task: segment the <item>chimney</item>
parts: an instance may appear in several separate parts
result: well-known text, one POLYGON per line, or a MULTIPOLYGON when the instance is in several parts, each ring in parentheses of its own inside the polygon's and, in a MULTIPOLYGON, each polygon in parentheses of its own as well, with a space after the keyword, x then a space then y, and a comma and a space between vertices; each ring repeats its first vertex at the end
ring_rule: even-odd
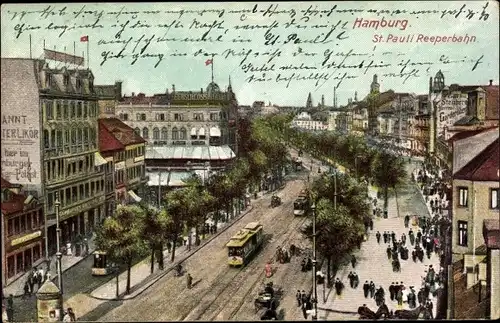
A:
POLYGON ((116 99, 117 101, 121 100, 122 96, 122 82, 120 81, 116 81, 115 84, 115 93, 116 99))
POLYGON ((132 92, 132 97, 135 97, 135 92, 132 92))
POLYGON ((175 92, 175 84, 172 84, 172 92, 175 92))
POLYGON ((493 80, 489 80, 489 86, 492 86, 493 84, 493 80))
POLYGON ((201 88, 201 94, 203 94, 203 88, 201 88))

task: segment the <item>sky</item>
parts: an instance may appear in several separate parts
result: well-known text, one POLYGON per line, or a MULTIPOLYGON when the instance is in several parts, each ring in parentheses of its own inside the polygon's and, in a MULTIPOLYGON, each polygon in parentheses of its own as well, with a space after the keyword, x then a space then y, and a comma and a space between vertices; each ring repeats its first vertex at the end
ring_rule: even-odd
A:
MULTIPOLYGON (((434 76, 438 70, 442 70, 447 84, 456 83, 465 85, 499 83, 499 64, 498 3, 494 1, 443 1, 309 2, 259 2, 255 11, 253 2, 135 3, 3 4, 1 12, 1 57, 30 58, 30 34, 32 58, 43 58, 43 47, 73 54, 74 42, 77 55, 84 56, 87 65, 87 43, 89 53, 88 62, 98 84, 112 84, 117 80, 123 81, 123 91, 126 95, 143 92, 147 95, 164 92, 174 84, 177 90, 198 91, 209 84, 213 67, 215 81, 222 88, 226 88, 230 76, 233 89, 240 104, 250 104, 258 99, 280 105, 304 106, 310 91, 315 105, 324 94, 326 104, 332 104, 335 86, 339 105, 343 105, 357 92, 360 99, 367 95, 373 74, 378 74, 381 91, 392 89, 398 92, 427 93, 429 76, 434 76), (470 43, 415 41, 420 36, 476 37, 470 43), (220 38, 220 42, 179 42, 170 39, 199 38, 208 31, 207 37, 220 38), (245 63, 241 63, 243 57, 223 56, 230 49, 236 52, 252 51, 245 63), (354 28, 356 19, 378 21, 379 26, 354 28), (371 61, 380 67, 365 68, 346 68, 340 65, 344 58, 344 65, 358 65, 362 60, 364 67, 371 61), (294 73, 304 77, 312 73, 314 79, 284 81, 294 73), (212 56, 194 55, 197 51, 215 54, 212 66, 205 63, 212 56), (388 37, 409 37, 402 43, 385 42, 388 37), (403 72, 396 64, 409 61, 418 65, 408 66, 403 72), (327 52, 333 53, 325 64, 336 63, 328 68, 321 66, 327 52), (108 58, 118 54, 128 39, 132 39, 122 52, 123 58, 108 58), (306 40, 321 40, 332 30, 325 43, 307 43, 306 40), (398 22, 397 27, 381 26, 382 18, 387 22, 398 22), (243 25, 267 27, 243 30, 234 28, 243 25), (89 43, 80 42, 80 37, 88 34, 89 43), (270 13, 265 10, 277 4, 276 12, 270 13), (266 63, 271 58, 264 52, 280 54, 266 63), (374 43, 375 36, 384 38, 382 42, 374 43), (260 82, 252 81, 260 77, 266 81, 260 82), (312 69, 296 69, 301 65, 312 69), (307 57, 304 52, 316 53, 307 57), (247 41, 233 43, 234 39, 247 41), (107 54, 108 60, 100 65, 107 54), (322 29, 313 25, 326 25, 322 29), (282 80, 276 81, 280 72, 282 80), (298 37, 303 43, 295 43, 298 37), (351 79, 341 78, 349 74, 351 79), (300 48, 302 53, 294 56, 300 48)), ((50 63, 60 67, 65 63, 50 63)))

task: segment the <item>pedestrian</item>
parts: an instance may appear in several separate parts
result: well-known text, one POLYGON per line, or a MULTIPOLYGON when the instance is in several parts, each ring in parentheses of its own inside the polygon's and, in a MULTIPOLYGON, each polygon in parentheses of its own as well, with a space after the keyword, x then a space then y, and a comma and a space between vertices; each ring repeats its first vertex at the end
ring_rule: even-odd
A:
POLYGON ((370 285, 368 281, 366 280, 363 286, 364 297, 367 298, 370 290, 370 285))
POLYGON ((352 267, 355 268, 357 261, 355 255, 352 255, 351 260, 352 267))
POLYGON ((389 287, 390 299, 392 301, 393 301, 395 297, 395 295, 394 286, 395 288, 394 283, 393 281, 389 287))
POLYGON ((399 288, 396 296, 397 301, 399 306, 402 306, 403 302, 403 292, 401 288, 399 288))
POLYGON ((30 296, 33 292, 34 294, 34 284, 35 286, 34 276, 31 272, 28 277, 28 281, 30 289, 30 296))
POLYGON ((384 231, 383 236, 384 244, 385 244, 389 243, 387 242, 388 236, 387 238, 387 233, 388 232, 384 231))
POLYGON ((307 303, 307 301, 308 297, 305 291, 303 290, 302 289, 301 296, 301 304, 303 305, 307 303))
POLYGON ((376 236, 377 243, 380 244, 380 241, 381 235, 379 231, 377 231, 376 236))
POLYGON ((14 313, 13 296, 14 295, 10 294, 7 300, 7 305, 6 310, 7 314, 7 318, 9 322, 13 322, 14 320, 14 313))
POLYGON ((404 232, 401 237, 402 246, 403 245, 405 245, 407 240, 407 238, 404 232))
POLYGON ((396 241, 396 235, 394 231, 391 232, 391 237, 392 241, 396 241))
POLYGON ((298 306, 299 308, 302 304, 301 299, 301 294, 300 290, 297 290, 296 296, 297 304, 298 302, 298 306))
POLYGON ((370 281, 370 297, 373 298, 375 294, 376 288, 374 283, 372 282, 374 281, 370 281))
POLYGON ((44 282, 45 277, 43 268, 40 268, 38 271, 38 290, 41 286, 45 281, 44 282))
POLYGON ((354 288, 353 279, 353 275, 352 271, 351 271, 348 276, 348 278, 350 282, 350 287, 353 288, 354 288))
POLYGON ((391 259, 392 249, 390 245, 389 244, 386 250, 387 256, 390 261, 391 259))
POLYGON ((302 272, 306 272, 306 258, 303 258, 302 262, 301 263, 301 270, 302 272))
POLYGON ((187 288, 190 289, 192 288, 192 280, 193 280, 190 274, 188 272, 187 277, 187 288))
POLYGON ((429 312, 430 318, 433 319, 433 304, 431 300, 430 299, 427 303, 427 308, 429 312))
POLYGON ((352 288, 357 288, 359 284, 359 278, 356 272, 354 272, 353 275, 353 285, 354 287, 352 288))
POLYGON ((373 226, 374 224, 372 219, 370 219, 369 222, 370 230, 373 231, 373 226))
POLYGON ((404 222, 405 228, 408 228, 410 219, 410 217, 407 213, 407 215, 405 215, 404 222))

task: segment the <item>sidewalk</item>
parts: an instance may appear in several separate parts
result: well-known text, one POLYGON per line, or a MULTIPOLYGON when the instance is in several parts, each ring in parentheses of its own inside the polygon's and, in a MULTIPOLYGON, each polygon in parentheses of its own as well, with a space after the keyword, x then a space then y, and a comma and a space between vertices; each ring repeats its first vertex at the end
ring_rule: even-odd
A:
MULTIPOLYGON (((216 233, 212 235, 206 235, 205 239, 201 242, 200 246, 192 246, 189 252, 187 246, 182 246, 176 249, 176 261, 173 263, 169 263, 170 254, 167 249, 162 252, 166 262, 164 270, 157 269, 152 275, 150 272, 150 257, 148 257, 131 268, 131 293, 125 296, 124 293, 126 288, 127 274, 126 270, 118 276, 119 294, 119 299, 122 300, 132 299, 139 295, 156 282, 171 271, 178 264, 183 262, 194 254, 216 237, 234 224, 239 219, 251 211, 253 207, 249 206, 229 222, 225 223, 218 223, 218 228, 216 233)), ((91 297, 100 300, 116 300, 116 279, 113 279, 89 293, 91 297)), ((155 263, 155 268, 158 266, 155 263)))
MULTIPOLYGON (((79 263, 86 258, 91 255, 95 250, 94 235, 88 239, 88 245, 89 251, 86 255, 82 256, 71 256, 63 255, 61 260, 62 268, 63 273, 79 263)), ((3 292, 6 297, 11 294, 15 297, 21 297, 24 293, 24 285, 28 278, 28 276, 31 271, 31 268, 29 271, 15 281, 3 288, 3 292)), ((49 258, 51 281, 57 281, 57 259, 55 255, 54 255, 49 258)), ((36 267, 39 269, 42 268, 44 271, 44 273, 47 272, 47 263, 48 262, 44 261, 36 267)))

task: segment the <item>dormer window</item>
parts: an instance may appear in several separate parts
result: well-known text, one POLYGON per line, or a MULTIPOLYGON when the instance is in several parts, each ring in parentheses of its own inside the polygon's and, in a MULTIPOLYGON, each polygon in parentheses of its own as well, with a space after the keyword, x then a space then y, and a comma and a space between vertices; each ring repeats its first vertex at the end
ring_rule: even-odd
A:
POLYGON ((47 88, 51 87, 51 81, 52 75, 50 73, 46 73, 45 83, 45 87, 47 88))
POLYGON ((81 91, 82 87, 82 80, 79 78, 77 78, 76 81, 76 87, 77 91, 81 91))
POLYGON ((89 89, 92 93, 94 90, 93 78, 90 78, 89 81, 89 89))
POLYGON ((64 85, 65 87, 69 86, 69 84, 70 78, 68 74, 64 74, 64 85))

